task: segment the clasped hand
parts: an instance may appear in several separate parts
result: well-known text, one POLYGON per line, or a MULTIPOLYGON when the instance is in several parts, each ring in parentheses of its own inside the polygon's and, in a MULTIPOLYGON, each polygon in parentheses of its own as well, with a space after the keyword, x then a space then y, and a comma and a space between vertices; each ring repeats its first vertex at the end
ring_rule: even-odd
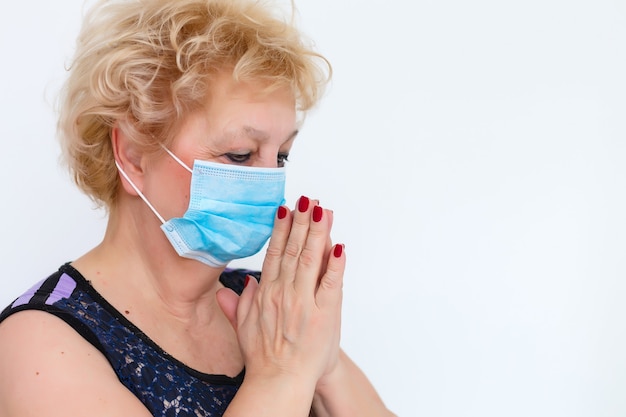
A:
POLYGON ((330 236, 333 219, 332 211, 325 209, 306 197, 301 196, 293 212, 282 206, 278 209, 273 232, 262 269, 262 278, 260 284, 251 277, 239 298, 231 290, 219 290, 218 301, 237 333, 246 368, 246 376, 275 378, 284 376, 289 378, 304 379, 315 386, 320 379, 333 371, 338 362, 339 350, 343 274, 345 267, 345 256, 342 244, 332 246, 330 236))

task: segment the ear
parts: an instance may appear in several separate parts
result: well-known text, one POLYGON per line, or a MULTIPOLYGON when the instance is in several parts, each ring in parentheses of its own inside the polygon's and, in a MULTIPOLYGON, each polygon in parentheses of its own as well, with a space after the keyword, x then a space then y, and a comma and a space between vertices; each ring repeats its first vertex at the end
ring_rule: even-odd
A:
POLYGON ((128 181, 125 177, 126 175, 140 191, 143 189, 143 176, 144 172, 142 164, 142 154, 134 143, 130 139, 122 124, 116 122, 111 131, 111 143, 115 160, 118 165, 118 169, 123 170, 123 173, 120 173, 121 184, 123 188, 128 194, 137 196, 138 194, 134 187, 128 181))

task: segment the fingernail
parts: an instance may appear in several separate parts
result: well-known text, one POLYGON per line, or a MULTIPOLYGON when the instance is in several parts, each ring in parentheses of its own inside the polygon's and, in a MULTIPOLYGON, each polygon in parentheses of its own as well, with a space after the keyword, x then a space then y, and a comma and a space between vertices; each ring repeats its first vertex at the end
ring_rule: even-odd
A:
POLYGON ((244 283, 244 288, 246 288, 249 283, 251 275, 250 277, 250 275, 246 275, 244 283))
POLYGON ((279 206, 277 213, 277 215, 278 219, 282 219, 286 217, 287 213, 287 209, 283 206, 279 206))
POLYGON ((312 217, 314 222, 318 222, 321 221, 323 214, 323 210, 321 206, 316 205, 313 209, 313 212, 312 217))
POLYGON ((334 249, 333 254, 335 258, 339 258, 342 255, 344 247, 342 244, 337 244, 334 249))
POLYGON ((306 197, 305 196, 301 196, 298 202, 298 208, 299 212, 306 212, 309 206, 309 204, 310 200, 306 197))

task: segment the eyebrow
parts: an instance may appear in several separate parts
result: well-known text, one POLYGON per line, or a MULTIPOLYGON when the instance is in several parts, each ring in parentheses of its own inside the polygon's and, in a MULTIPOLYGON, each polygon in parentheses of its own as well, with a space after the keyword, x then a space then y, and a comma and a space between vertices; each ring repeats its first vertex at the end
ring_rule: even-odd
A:
MULTIPOLYGON (((246 125, 241 130, 248 136, 258 140, 265 140, 269 139, 269 134, 266 132, 246 125)), ((284 142, 291 140, 296 137, 300 130, 296 129, 289 135, 284 142)))

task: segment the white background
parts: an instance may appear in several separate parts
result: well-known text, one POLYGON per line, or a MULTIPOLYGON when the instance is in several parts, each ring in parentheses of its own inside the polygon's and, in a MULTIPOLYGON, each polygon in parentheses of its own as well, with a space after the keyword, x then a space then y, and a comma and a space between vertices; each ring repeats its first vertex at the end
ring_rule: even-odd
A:
MULTIPOLYGON (((535 0, 519 1, 473 0, 299 0, 300 24, 334 65, 335 79, 320 107, 309 117, 290 159, 287 200, 292 204, 301 193, 319 198, 324 206, 335 209, 335 239, 345 243, 349 260, 345 288, 343 345, 372 379, 388 406, 401 416, 626 416, 626 116, 626 3, 622 0, 535 0)), ((82 12, 82 0, 1 1, 0 6, 0 163, 2 235, 0 301, 4 306, 28 286, 97 243, 105 225, 104 213, 92 210, 92 203, 76 190, 58 160, 53 102, 71 56, 82 12)), ((258 267, 258 257, 244 264, 258 267)))

